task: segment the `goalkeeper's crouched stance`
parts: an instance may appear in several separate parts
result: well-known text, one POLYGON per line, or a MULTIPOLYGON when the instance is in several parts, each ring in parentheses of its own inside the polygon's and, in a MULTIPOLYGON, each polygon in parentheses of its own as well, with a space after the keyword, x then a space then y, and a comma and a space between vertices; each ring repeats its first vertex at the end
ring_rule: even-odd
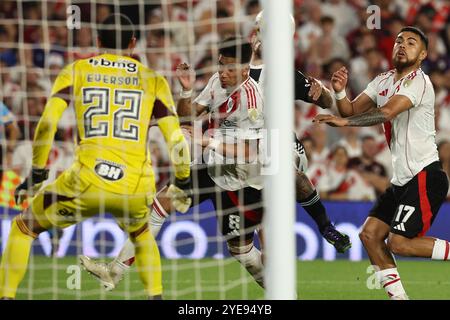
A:
POLYGON ((16 190, 16 202, 21 203, 25 195, 34 195, 29 208, 12 220, 12 226, 0 266, 0 299, 15 299, 18 287, 26 272, 32 243, 38 234, 55 226, 64 228, 103 212, 108 212, 115 216, 120 226, 128 233, 130 243, 134 245, 137 269, 148 298, 157 299, 162 297, 162 278, 160 257, 157 245, 148 227, 149 208, 153 202, 156 191, 150 155, 147 150, 147 140, 148 128, 151 118, 155 119, 165 138, 175 169, 175 183, 171 187, 175 209, 184 210, 183 204, 190 201, 184 190, 189 187, 190 167, 190 155, 189 148, 179 126, 179 120, 174 110, 174 103, 167 81, 160 75, 129 57, 137 41, 130 29, 131 21, 123 15, 111 15, 102 23, 109 26, 99 30, 98 44, 105 53, 89 59, 79 60, 65 67, 58 76, 37 127, 33 143, 33 168, 31 174, 16 190), (39 190, 40 185, 48 178, 45 167, 59 120, 71 101, 77 114, 78 144, 73 165, 65 171, 53 182, 39 190), (110 25, 126 26, 125 31, 117 32, 111 30, 110 25), (96 116, 101 105, 106 112, 100 122, 96 116), (113 84, 117 78, 128 79, 123 86, 113 84), (99 75, 99 80, 93 81, 93 75, 99 75), (127 70, 133 70, 133 79, 127 70), (114 54, 106 53, 113 48, 114 54), (132 108, 123 113, 124 108, 132 108), (128 69, 120 68, 125 64, 128 69), (128 116, 133 111, 133 117, 128 116))

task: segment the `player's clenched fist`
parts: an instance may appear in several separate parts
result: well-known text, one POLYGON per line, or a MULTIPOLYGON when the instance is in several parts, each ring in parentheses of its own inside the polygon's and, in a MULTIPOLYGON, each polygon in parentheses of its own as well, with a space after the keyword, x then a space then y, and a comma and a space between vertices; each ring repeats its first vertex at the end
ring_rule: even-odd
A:
POLYGON ((331 79, 332 85, 333 88, 335 92, 339 92, 343 91, 346 87, 348 79, 348 71, 345 67, 341 67, 338 71, 334 72, 331 79))
POLYGON ((16 204, 21 205, 27 196, 34 196, 39 190, 42 185, 43 181, 44 181, 48 178, 48 174, 49 170, 47 169, 41 169, 33 168, 30 175, 17 187, 14 193, 16 204))

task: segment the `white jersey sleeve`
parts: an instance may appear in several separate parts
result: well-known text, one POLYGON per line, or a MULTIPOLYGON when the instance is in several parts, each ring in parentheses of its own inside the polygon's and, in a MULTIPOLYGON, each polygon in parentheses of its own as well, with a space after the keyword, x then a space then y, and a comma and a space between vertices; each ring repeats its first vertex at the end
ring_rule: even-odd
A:
POLYGON ((217 81, 219 81, 218 77, 219 77, 218 73, 215 73, 209 80, 206 86, 196 98, 195 97, 194 103, 198 103, 200 105, 205 106, 209 108, 212 104, 213 100, 212 92, 214 83, 217 81))
POLYGON ((363 92, 365 94, 374 102, 376 103, 377 101, 377 89, 379 82, 379 77, 376 77, 368 84, 366 88, 363 92))
POLYGON ((402 95, 407 97, 411 102, 414 107, 421 105, 422 101, 424 97, 426 88, 427 86, 427 82, 422 72, 420 73, 416 71, 411 74, 405 79, 401 83, 399 87, 396 91, 395 95, 402 95))

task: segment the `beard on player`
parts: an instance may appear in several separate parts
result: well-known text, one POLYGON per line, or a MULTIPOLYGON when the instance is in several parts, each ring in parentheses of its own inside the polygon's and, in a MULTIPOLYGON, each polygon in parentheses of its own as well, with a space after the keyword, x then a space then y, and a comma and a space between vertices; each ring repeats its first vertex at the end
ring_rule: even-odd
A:
POLYGON ((418 68, 426 57, 427 53, 425 46, 417 35, 411 32, 401 32, 397 37, 393 50, 392 57, 392 61, 395 68, 399 71, 405 70, 411 68, 418 68))

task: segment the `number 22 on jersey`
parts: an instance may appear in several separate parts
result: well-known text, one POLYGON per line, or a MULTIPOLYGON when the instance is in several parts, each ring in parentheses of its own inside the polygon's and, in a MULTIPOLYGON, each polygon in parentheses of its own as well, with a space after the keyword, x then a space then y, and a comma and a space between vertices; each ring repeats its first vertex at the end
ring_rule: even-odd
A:
POLYGON ((112 101, 110 101, 110 88, 105 88, 89 87, 87 88, 82 88, 82 103, 85 110, 83 116, 85 138, 111 137, 121 139, 138 141, 139 137, 139 128, 138 124, 140 115, 142 96, 142 90, 118 89, 113 89, 112 101), (132 125, 132 122, 127 125, 126 120, 133 120, 137 123, 132 125), (95 120, 104 115, 108 120, 95 120), (112 132, 109 128, 112 127, 112 132))

